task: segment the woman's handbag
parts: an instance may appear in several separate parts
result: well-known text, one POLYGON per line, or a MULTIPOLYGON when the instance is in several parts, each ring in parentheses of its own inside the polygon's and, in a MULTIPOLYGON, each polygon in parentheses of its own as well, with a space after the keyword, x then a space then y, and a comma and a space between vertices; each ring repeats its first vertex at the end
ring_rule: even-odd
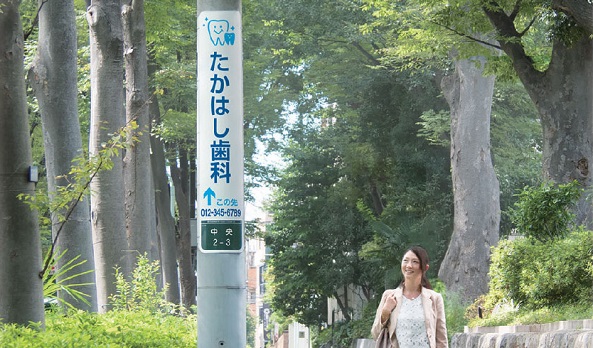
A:
POLYGON ((384 327, 385 328, 382 328, 380 333, 376 341, 376 343, 375 348, 391 348, 391 345, 388 328, 384 327))

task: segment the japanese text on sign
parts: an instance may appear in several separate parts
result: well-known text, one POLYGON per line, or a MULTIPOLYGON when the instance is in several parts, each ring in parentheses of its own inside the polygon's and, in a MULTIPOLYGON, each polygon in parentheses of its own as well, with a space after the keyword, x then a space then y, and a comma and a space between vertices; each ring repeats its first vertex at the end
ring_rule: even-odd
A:
POLYGON ((243 186, 243 93, 241 18, 239 11, 202 11, 198 19, 199 24, 198 31, 198 149, 198 199, 200 227, 205 229, 197 236, 203 238, 200 247, 204 252, 237 252, 242 250, 244 209, 243 186), (233 221, 233 225, 222 231, 219 226, 212 229, 211 224, 223 223, 227 224, 233 221), (221 238, 224 232, 232 232, 232 236, 221 238))

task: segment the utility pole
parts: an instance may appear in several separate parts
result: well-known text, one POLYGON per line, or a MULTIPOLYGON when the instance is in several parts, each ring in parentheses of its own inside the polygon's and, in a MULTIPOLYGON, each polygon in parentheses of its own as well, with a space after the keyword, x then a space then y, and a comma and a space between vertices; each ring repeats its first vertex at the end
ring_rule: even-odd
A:
POLYGON ((197 52, 198 62, 198 142, 197 146, 198 174, 197 196, 198 200, 197 306, 198 348, 238 348, 246 346, 246 274, 244 243, 244 210, 243 145, 243 81, 241 0, 197 0, 198 18, 197 24, 198 42, 197 52))

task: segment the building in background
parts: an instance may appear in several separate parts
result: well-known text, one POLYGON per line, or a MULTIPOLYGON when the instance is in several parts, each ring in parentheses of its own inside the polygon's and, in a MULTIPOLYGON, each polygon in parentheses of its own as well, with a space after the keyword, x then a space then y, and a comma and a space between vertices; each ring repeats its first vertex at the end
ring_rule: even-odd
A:
MULTIPOLYGON (((247 301, 250 313, 257 319, 257 323, 255 337, 255 348, 311 348, 310 330, 305 326, 298 323, 291 323, 287 331, 279 332, 279 327, 271 321, 272 310, 268 303, 265 302, 266 284, 264 275, 267 267, 266 263, 270 255, 263 240, 259 238, 249 238, 246 243, 247 251, 246 258, 247 276, 247 301)), ((268 225, 272 222, 272 217, 268 215, 264 215, 259 222, 259 228, 264 231, 268 225)))

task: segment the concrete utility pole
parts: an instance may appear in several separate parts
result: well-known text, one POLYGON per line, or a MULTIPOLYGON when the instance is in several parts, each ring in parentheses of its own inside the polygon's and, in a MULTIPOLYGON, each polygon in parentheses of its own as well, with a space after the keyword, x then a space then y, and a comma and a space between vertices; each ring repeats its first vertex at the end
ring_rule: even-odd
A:
POLYGON ((198 0, 198 48, 198 130, 197 156, 198 160, 198 212, 197 305, 198 347, 205 348, 221 347, 238 348, 246 346, 246 271, 244 245, 244 203, 243 190, 244 186, 243 171, 243 90, 241 0, 198 0))

